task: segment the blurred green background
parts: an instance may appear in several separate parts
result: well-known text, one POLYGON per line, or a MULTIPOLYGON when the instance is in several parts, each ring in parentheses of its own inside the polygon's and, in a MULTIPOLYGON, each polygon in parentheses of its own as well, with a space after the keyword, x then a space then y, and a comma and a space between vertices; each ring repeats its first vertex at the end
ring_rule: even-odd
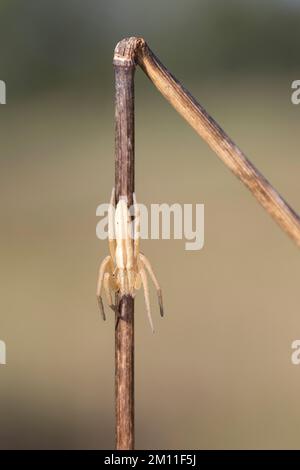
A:
MULTIPOLYGON (((112 59, 115 42, 128 35, 142 35, 167 67, 184 83, 296 210, 300 210, 299 176, 300 108, 291 104, 291 81, 299 79, 300 19, 299 1, 263 1, 129 1, 3 0, 0 5, 0 78, 7 83, 7 106, 0 106, 1 208, 0 337, 7 345, 7 366, 0 366, 0 445, 1 449, 114 448, 114 324, 112 316, 103 325, 95 302, 95 287, 98 264, 108 251, 108 245, 95 237, 97 204, 108 202, 114 178, 114 93, 112 59)), ((138 200, 144 203, 205 203, 205 247, 199 252, 184 251, 184 241, 173 240, 143 241, 143 250, 151 259, 164 291, 166 318, 160 320, 154 291, 151 291, 156 332, 153 337, 148 326, 142 294, 137 295, 136 308, 136 448, 162 449, 267 448, 300 448, 300 367, 291 365, 291 342, 300 337, 299 296, 299 255, 297 249, 244 188, 188 126, 162 98, 139 69, 136 74, 136 189, 138 200)))

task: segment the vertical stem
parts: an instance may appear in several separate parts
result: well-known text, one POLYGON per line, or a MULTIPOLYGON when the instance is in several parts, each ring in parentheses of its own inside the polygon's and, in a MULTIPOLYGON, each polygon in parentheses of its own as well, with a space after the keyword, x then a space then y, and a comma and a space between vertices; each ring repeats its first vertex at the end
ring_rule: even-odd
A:
MULTIPOLYGON (((116 317, 115 346, 115 403, 116 425, 116 450, 132 450, 134 446, 134 300, 129 294, 119 298, 119 321, 116 317)), ((134 64, 114 63, 115 75, 115 177, 116 203, 122 195, 127 197, 128 207, 132 204, 134 188, 134 74, 135 68, 134 64)))

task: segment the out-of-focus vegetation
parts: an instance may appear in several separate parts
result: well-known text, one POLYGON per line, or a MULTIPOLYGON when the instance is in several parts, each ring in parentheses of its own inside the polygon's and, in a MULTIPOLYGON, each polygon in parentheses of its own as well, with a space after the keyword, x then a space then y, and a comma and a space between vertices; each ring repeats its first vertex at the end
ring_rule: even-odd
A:
POLYGON ((184 2, 177 0, 163 2, 159 0, 150 2, 115 0, 110 1, 88 0, 54 0, 50 1, 25 0, 1 1, 0 10, 0 71, 15 90, 29 91, 62 85, 71 86, 84 82, 89 86, 109 81, 112 77, 110 65, 113 47, 118 39, 127 35, 142 35, 168 64, 183 76, 196 75, 200 78, 223 74, 250 73, 264 71, 275 73, 298 70, 300 23, 300 13, 299 2, 276 0, 249 1, 233 0, 191 0, 184 2))

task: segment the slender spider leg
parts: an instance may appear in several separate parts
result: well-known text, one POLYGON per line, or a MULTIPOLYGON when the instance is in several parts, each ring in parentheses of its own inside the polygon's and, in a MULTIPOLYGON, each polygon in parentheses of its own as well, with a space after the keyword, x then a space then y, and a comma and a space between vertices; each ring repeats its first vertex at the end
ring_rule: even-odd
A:
POLYGON ((116 265, 118 274, 119 284, 121 295, 125 294, 128 290, 128 279, 126 275, 127 259, 127 248, 128 226, 128 214, 127 203, 124 197, 121 196, 117 205, 115 213, 116 244, 116 265))
POLYGON ((127 277, 128 285, 128 292, 133 296, 134 288, 135 273, 134 271, 135 265, 133 241, 133 235, 131 215, 126 205, 124 208, 124 224, 126 224, 126 236, 125 240, 126 264, 127 277))
POLYGON ((140 254, 140 260, 142 264, 147 270, 154 284, 157 291, 158 300, 160 309, 160 314, 163 318, 164 314, 163 303, 162 297, 162 293, 161 288, 152 268, 150 261, 148 260, 146 256, 141 253, 140 254))
POLYGON ((134 239, 134 259, 137 261, 139 254, 140 233, 140 210, 138 205, 137 202, 135 193, 133 193, 134 213, 134 235, 133 233, 134 239))
POLYGON ((152 331, 153 334, 154 332, 153 322, 152 320, 150 304, 149 290, 147 276, 145 270, 141 267, 139 272, 141 277, 142 282, 144 291, 144 295, 146 307, 146 309, 149 321, 152 331))
POLYGON ((115 188, 113 187, 109 206, 108 213, 108 232, 109 248, 112 260, 113 261, 115 260, 116 244, 115 223, 115 188))
POLYGON ((116 285, 111 272, 106 272, 104 275, 103 284, 107 302, 110 308, 116 313, 117 313, 117 309, 115 304, 113 302, 113 295, 112 295, 117 289, 116 290, 116 285))
POLYGON ((101 295, 102 288, 104 276, 107 270, 108 265, 111 261, 111 257, 107 256, 100 265, 99 270, 96 293, 99 307, 104 321, 106 320, 105 312, 104 311, 103 303, 101 295))
POLYGON ((120 313, 120 298, 117 292, 115 296, 116 308, 116 318, 115 325, 115 329, 116 331, 120 320, 122 317, 120 313))
MULTIPOLYGON (((136 291, 140 289, 141 287, 141 283, 142 283, 140 274, 138 273, 140 272, 137 272, 135 278, 134 288, 136 291)), ((134 295, 135 297, 135 292, 134 295)))

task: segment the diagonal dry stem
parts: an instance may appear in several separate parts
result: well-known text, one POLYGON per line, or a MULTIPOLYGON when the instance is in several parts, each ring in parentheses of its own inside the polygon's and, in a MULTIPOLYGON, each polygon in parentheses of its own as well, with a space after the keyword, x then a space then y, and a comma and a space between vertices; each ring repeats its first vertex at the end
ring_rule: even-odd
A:
POLYGON ((114 64, 124 64, 133 66, 137 63, 161 93, 181 115, 196 131, 202 137, 225 164, 246 186, 265 209, 285 232, 300 246, 300 217, 256 168, 216 122, 197 101, 165 67, 150 49, 144 39, 132 37, 124 39, 118 43, 115 49, 114 64))

